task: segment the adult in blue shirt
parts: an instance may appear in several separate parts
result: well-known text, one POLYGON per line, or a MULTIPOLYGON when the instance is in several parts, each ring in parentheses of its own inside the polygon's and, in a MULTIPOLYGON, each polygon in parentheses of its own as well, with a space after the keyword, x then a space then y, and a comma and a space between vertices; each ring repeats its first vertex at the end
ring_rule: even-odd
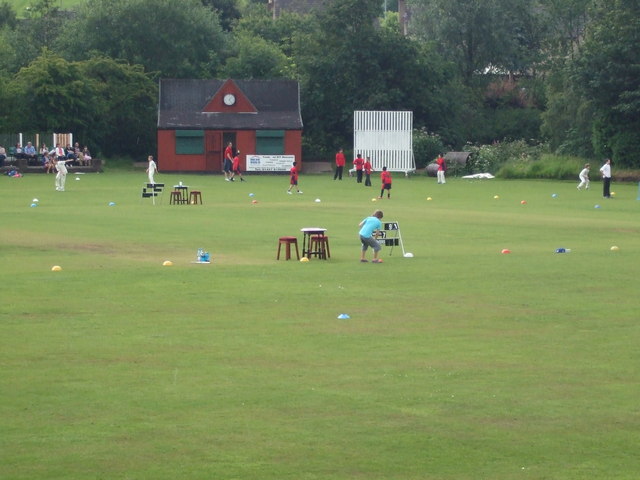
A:
POLYGON ((37 152, 35 148, 32 144, 31 142, 28 142, 24 149, 24 154, 25 158, 29 161, 36 161, 37 159, 37 152))
POLYGON ((380 245, 377 240, 377 237, 382 227, 381 219, 383 218, 383 212, 380 210, 376 210, 371 216, 364 219, 359 225, 360 229, 359 233, 361 244, 362 244, 360 262, 369 262, 365 257, 366 251, 370 247, 374 250, 372 263, 382 263, 382 260, 378 258, 378 254, 381 249, 380 245))

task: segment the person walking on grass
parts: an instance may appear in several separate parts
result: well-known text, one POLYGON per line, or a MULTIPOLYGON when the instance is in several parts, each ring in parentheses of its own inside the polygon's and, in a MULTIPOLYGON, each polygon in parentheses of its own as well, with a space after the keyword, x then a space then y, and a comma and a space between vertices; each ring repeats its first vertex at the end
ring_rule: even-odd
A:
POLYGON ((232 180, 234 179, 236 175, 239 176, 241 182, 244 182, 245 180, 242 175, 240 168, 240 152, 239 149, 236 153, 235 157, 233 158, 232 169, 232 180))
POLYGON ((384 166, 381 173, 381 180, 382 186, 379 198, 382 199, 384 194, 384 191, 387 190, 387 198, 390 199, 390 191, 392 187, 392 178, 391 173, 387 171, 387 167, 384 166))
POLYGON ((591 164, 587 163, 583 166, 585 167, 580 171, 579 176, 580 182, 576 189, 581 190, 583 186, 587 191, 589 188, 590 181, 589 179, 589 175, 590 165, 591 164))
POLYGON ((149 184, 151 184, 155 185, 154 174, 159 171, 158 170, 157 165, 152 155, 148 155, 148 169, 147 167, 146 172, 148 175, 148 180, 149 184))
POLYGON ((346 163, 346 158, 342 148, 340 148, 335 157, 336 171, 335 169, 334 180, 342 180, 343 171, 346 163))
POLYGON ((373 169, 370 161, 370 157, 367 156, 364 163, 363 167, 365 178, 365 186, 372 186, 370 176, 373 169))
POLYGON ((366 252, 369 247, 371 247, 373 251, 372 263, 382 263, 382 260, 378 258, 379 251, 381 250, 381 247, 377 240, 377 238, 382 227, 381 219, 383 218, 383 212, 380 210, 375 210, 372 215, 362 220, 359 224, 359 236, 361 244, 361 251, 360 262, 369 262, 366 258, 366 252))
POLYGON ((363 173, 364 159, 363 159, 361 154, 359 152, 353 162, 353 165, 356 171, 357 183, 362 183, 363 173))
POLYGON ((611 163, 610 159, 606 159, 605 163, 603 165, 599 170, 601 172, 603 179, 603 198, 610 198, 611 196, 610 192, 611 174, 611 168, 610 163, 611 163))
POLYGON ((224 176, 226 181, 233 181, 232 169, 233 157, 233 142, 229 142, 224 152, 223 167, 224 176))
POLYGON ((290 170, 290 185, 287 191, 288 194, 292 194, 291 190, 295 186, 297 193, 302 194, 303 192, 299 189, 298 184, 298 171, 296 166, 297 164, 298 163, 294 161, 290 170))

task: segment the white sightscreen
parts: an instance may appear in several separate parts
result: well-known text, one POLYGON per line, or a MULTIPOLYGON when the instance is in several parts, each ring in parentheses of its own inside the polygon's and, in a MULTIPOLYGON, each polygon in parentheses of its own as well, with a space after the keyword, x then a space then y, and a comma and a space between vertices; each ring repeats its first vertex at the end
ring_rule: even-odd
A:
POLYGON ((370 157, 374 170, 380 171, 384 165, 391 171, 398 171, 406 173, 415 171, 415 162, 412 147, 413 111, 354 111, 354 156, 359 153, 365 158, 370 157))

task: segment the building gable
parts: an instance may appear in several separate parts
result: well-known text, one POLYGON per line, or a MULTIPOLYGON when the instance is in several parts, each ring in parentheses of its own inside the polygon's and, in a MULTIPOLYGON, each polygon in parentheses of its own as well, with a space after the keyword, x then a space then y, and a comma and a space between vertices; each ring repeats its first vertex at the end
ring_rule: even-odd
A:
POLYGON ((231 113, 257 113, 257 109, 232 79, 227 79, 224 83, 207 103, 202 110, 204 112, 231 113))

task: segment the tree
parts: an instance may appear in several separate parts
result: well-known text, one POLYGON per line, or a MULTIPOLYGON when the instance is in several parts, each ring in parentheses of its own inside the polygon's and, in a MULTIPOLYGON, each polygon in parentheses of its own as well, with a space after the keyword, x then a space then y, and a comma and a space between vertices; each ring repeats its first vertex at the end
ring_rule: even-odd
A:
POLYGON ((97 53, 133 64, 143 65, 146 72, 153 72, 162 77, 201 77, 211 75, 219 66, 218 52, 224 49, 224 38, 217 14, 197 0, 182 0, 178 2, 171 0, 89 0, 79 11, 73 27, 65 30, 58 45, 68 59, 85 60, 97 53))
POLYGON ((7 1, 3 1, 0 5, 0 28, 6 26, 12 29, 16 27, 17 21, 16 14, 11 5, 7 1))
POLYGON ((16 73, 19 69, 28 65, 39 56, 43 47, 51 48, 59 33, 65 29, 65 25, 69 18, 53 5, 53 0, 37 0, 27 11, 27 18, 17 21, 16 16, 11 7, 4 3, 0 5, 0 72, 16 73))
POLYGON ((285 77, 288 68, 289 60, 279 48, 278 46, 260 37, 252 36, 246 33, 233 36, 233 49, 236 53, 227 59, 225 66, 221 70, 224 77, 243 78, 243 79, 262 78, 267 79, 285 77))
POLYGON ((340 145, 349 145, 353 139, 353 110, 412 110, 419 125, 432 127, 431 122, 444 118, 442 105, 437 103, 438 90, 446 81, 443 68, 437 56, 426 48, 401 34, 396 24, 395 29, 378 28, 377 22, 381 9, 378 3, 367 0, 336 0, 317 16, 316 28, 305 32, 299 32, 294 38, 294 57, 301 82, 303 117, 305 121, 305 147, 316 156, 326 156, 340 145))
POLYGON ((413 0, 412 5, 415 12, 412 33, 420 38, 433 42, 439 46, 440 52, 445 58, 452 59, 458 67, 465 84, 470 85, 474 75, 485 71, 491 67, 498 68, 502 67, 504 52, 513 49, 509 30, 513 25, 512 17, 501 3, 509 0, 413 0))
POLYGON ((546 61, 571 59, 578 50, 582 42, 588 21, 588 7, 592 0, 541 0, 541 6, 538 12, 542 22, 545 26, 544 48, 547 53, 546 61))
POLYGON ((237 7, 235 0, 201 0, 203 5, 210 8, 218 13, 223 30, 228 31, 232 31, 232 25, 240 19, 241 15, 237 7))
POLYGON ((50 132, 70 131, 84 143, 91 145, 91 149, 106 154, 134 155, 150 151, 154 147, 157 86, 144 73, 141 67, 122 64, 106 58, 94 58, 84 62, 69 62, 45 48, 39 57, 27 67, 20 70, 7 84, 5 96, 7 105, 6 116, 3 123, 6 129, 8 117, 12 119, 12 130, 34 130, 50 132))
POLYGON ((640 3, 636 0, 612 0, 605 2, 597 2, 592 13, 592 21, 587 29, 585 42, 575 60, 572 80, 574 85, 592 105, 594 116, 594 128, 593 143, 597 154, 611 157, 619 165, 636 168, 640 166, 640 159, 637 154, 640 149, 640 52, 637 47, 640 43, 640 3))
POLYGON ((26 67, 21 69, 8 84, 7 89, 11 101, 8 109, 10 118, 14 119, 14 130, 71 131, 81 136, 88 134, 88 126, 91 122, 92 110, 91 99, 95 93, 92 84, 84 81, 77 65, 66 61, 49 50, 44 48, 40 57, 26 67))
POLYGON ((99 146, 102 153, 108 156, 121 155, 133 157, 145 155, 155 151, 158 91, 157 84, 149 78, 140 65, 130 65, 105 57, 94 57, 84 62, 80 62, 80 68, 83 77, 93 84, 95 95, 92 103, 96 113, 91 126, 91 135, 99 146))

